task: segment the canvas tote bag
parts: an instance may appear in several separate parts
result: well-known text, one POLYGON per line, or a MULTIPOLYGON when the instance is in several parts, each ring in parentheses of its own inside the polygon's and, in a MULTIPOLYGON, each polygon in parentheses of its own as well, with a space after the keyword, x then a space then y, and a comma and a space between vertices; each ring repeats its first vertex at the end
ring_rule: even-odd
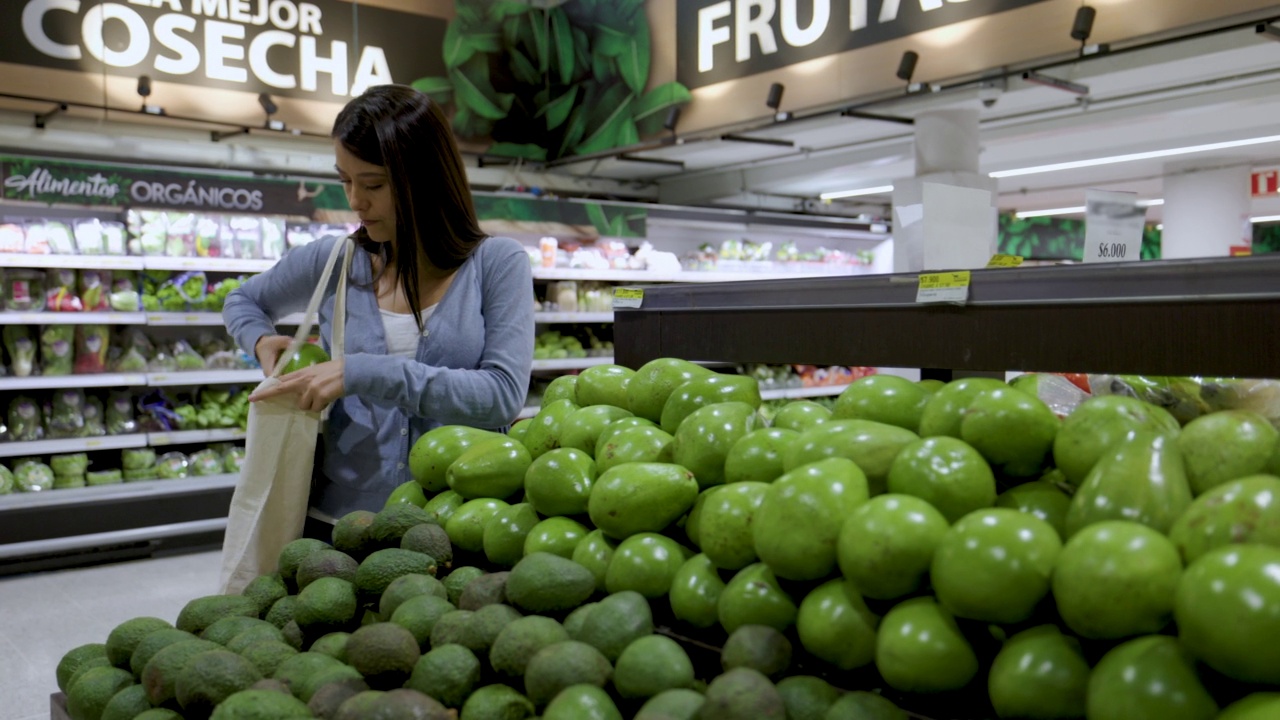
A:
MULTIPOLYGON (((288 543, 300 537, 308 508, 316 447, 322 419, 321 413, 298 410, 295 396, 284 395, 253 403, 249 410, 245 455, 239 479, 232 498, 223 549, 220 585, 222 594, 239 594, 255 577, 275 571, 280 550, 288 543)), ((270 376, 258 386, 259 391, 278 384, 283 367, 310 334, 317 321, 319 308, 340 254, 344 255, 337 287, 332 341, 332 357, 336 360, 344 355, 347 280, 351 264, 353 243, 349 239, 335 244, 292 343, 270 376)))

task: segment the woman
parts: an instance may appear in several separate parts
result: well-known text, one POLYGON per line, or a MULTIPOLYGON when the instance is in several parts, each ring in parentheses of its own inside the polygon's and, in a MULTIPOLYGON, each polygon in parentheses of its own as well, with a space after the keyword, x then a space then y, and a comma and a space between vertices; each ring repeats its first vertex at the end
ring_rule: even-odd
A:
MULTIPOLYGON (((394 487, 412 479, 406 463, 411 446, 422 433, 444 423, 496 429, 510 424, 524 403, 531 369, 534 327, 531 270, 526 250, 514 239, 487 237, 480 231, 459 150, 439 106, 409 87, 390 85, 371 88, 340 111, 332 132, 338 173, 351 207, 361 219, 348 287, 345 357, 284 375, 278 387, 252 396, 253 401, 280 394, 296 395, 299 408, 317 411, 333 404, 324 432, 305 534, 327 538, 332 520, 356 509, 380 510, 394 487)), ((296 248, 270 270, 253 278, 227 297, 223 316, 230 333, 246 351, 254 353, 269 376, 292 339, 278 334, 272 321, 306 308, 335 240, 296 248)), ((336 277, 320 311, 321 336, 330 346, 336 277)))

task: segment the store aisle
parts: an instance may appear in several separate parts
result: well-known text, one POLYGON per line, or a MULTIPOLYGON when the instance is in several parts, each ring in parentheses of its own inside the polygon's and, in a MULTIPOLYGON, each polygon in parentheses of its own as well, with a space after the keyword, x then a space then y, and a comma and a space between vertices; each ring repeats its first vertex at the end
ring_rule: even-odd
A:
POLYGON ((148 614, 173 622, 187 600, 216 592, 220 554, 215 551, 0 579, 0 720, 44 720, 50 717, 49 698, 57 689, 55 669, 63 654, 75 646, 92 642, 104 642, 112 629, 124 620, 148 614))

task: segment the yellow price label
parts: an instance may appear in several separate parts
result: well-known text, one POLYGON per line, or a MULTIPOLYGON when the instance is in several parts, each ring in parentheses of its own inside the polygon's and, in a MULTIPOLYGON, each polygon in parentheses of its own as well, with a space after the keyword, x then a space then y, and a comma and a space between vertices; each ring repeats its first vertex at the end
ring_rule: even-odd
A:
POLYGON ((640 308, 642 304, 644 294, 642 289, 634 288, 616 287, 613 291, 613 295, 612 304, 613 308, 640 308))
POLYGON ((967 301, 970 282, 970 271, 952 271, 947 272, 920 274, 918 280, 918 289, 916 301, 920 303, 947 302, 954 303, 967 301))
POLYGON ((989 261, 986 266, 987 268, 1018 267, 1023 263, 1024 258, 1020 256, 1003 254, 995 254, 989 261))

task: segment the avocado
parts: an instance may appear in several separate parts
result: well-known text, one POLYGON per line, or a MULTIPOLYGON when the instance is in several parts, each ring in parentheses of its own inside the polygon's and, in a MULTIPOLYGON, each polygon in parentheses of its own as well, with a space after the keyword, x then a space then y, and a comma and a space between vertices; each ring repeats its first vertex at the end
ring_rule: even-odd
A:
POLYGON ((250 644, 239 653, 247 660, 265 677, 273 676, 283 662, 299 653, 296 649, 282 641, 270 640, 264 640, 250 644))
MULTIPOLYGON (((837 562, 837 541, 845 519, 854 509, 868 501, 869 493, 866 476, 854 461, 841 457, 831 457, 793 469, 769 485, 762 502, 755 513, 751 529, 755 551, 777 576, 794 580, 816 580, 831 573, 837 562)), ((830 427, 840 423, 831 423, 819 427, 830 427)))
POLYGON ((168 645, 178 642, 198 639, 194 634, 176 629, 159 629, 148 634, 139 642, 130 658, 129 668, 135 677, 140 677, 145 666, 155 654, 168 645))
POLYGON ((624 409, 628 407, 627 386, 636 373, 631 369, 617 364, 604 364, 587 368, 581 372, 575 385, 576 403, 584 407, 604 405, 624 409))
POLYGON ((389 584, 379 600, 379 614, 386 618, 390 618, 402 603, 411 598, 421 595, 433 595, 442 599, 447 598, 447 592, 443 584, 435 577, 423 574, 413 573, 396 578, 389 584))
POLYGON ((182 716, 176 712, 167 708, 151 708, 134 717, 133 720, 183 720, 182 716))
POLYGON ((594 451, 600 435, 607 426, 617 420, 632 416, 631 412, 620 407, 601 404, 602 405, 584 406, 565 419, 560 436, 560 450, 580 450, 588 459, 594 451))
MULTIPOLYGON (((825 720, 829 709, 840 699, 841 693, 821 678, 810 676, 793 676, 782 680, 775 686, 785 705, 787 718, 791 720, 825 720)), ((837 716, 842 720, 848 717, 860 717, 856 715, 837 716)))
POLYGON ((572 640, 579 640, 586 620, 589 615, 599 603, 595 602, 590 602, 579 606, 568 614, 565 619, 563 625, 572 640))
POLYGON ((345 683, 358 683, 368 688, 367 683, 358 670, 346 664, 337 664, 329 666, 325 666, 306 676, 298 683, 292 686, 293 694, 300 699, 309 703, 322 688, 331 685, 345 683))
POLYGON ((432 429, 421 436, 410 450, 409 467, 412 477, 429 493, 438 493, 447 489, 446 473, 449 466, 464 452, 475 443, 497 436, 494 432, 458 425, 446 425, 432 429))
POLYGON ((429 696, 449 707, 460 708, 479 681, 481 674, 481 664, 473 652, 459 644, 444 644, 421 656, 405 686, 429 696))
POLYGON ((447 644, 463 644, 466 634, 466 629, 473 612, 469 611, 455 610, 444 614, 437 619, 431 631, 430 644, 432 648, 447 644))
POLYGON ((453 549, 447 533, 442 526, 428 523, 424 523, 409 529, 401 539, 400 548, 424 554, 434 558, 441 567, 450 567, 453 559, 453 549))
POLYGON ((620 540, 641 532, 660 532, 676 521, 691 509, 698 497, 698 481, 690 471, 679 465, 668 463, 626 463, 612 468, 602 473, 592 488, 588 504, 588 511, 592 522, 607 535, 620 540))
POLYGON ((343 666, 341 662, 328 655, 316 652, 302 652, 289 657, 282 661, 273 674, 273 678, 283 683, 296 695, 309 678, 326 669, 343 666))
POLYGON ((354 581, 355 589, 363 596, 371 599, 382 594, 395 579, 408 574, 419 574, 434 575, 437 568, 435 560, 429 556, 415 552, 398 548, 389 548, 375 551, 359 564, 354 581))
POLYGON ((489 651, 489 662, 495 671, 514 677, 523 676, 529 659, 540 650, 546 646, 571 639, 568 633, 560 623, 550 618, 539 616, 528 616, 513 620, 503 628, 492 644, 489 651))
POLYGON ((519 609, 533 613, 545 613, 572 609, 584 602, 595 591, 595 578, 587 569, 567 559, 552 554, 539 552, 526 556, 512 570, 506 584, 506 594, 509 601, 519 609))
POLYGON ((120 690, 108 701, 101 714, 101 720, 134 720, 134 718, 152 707, 146 695, 145 688, 140 685, 132 685, 120 690))
POLYGON ((781 476, 784 472, 784 457, 791 444, 799 437, 799 433, 794 430, 776 427, 755 429, 739 439, 730 448, 724 460, 724 479, 726 483, 749 482, 769 483, 781 476))
POLYGON ((306 640, 304 633, 296 620, 292 620, 281 629, 281 635, 285 643, 297 650, 301 651, 306 640))
POLYGON ((868 420, 847 419, 832 421, 815 426, 804 432, 792 442, 784 455, 784 470, 789 473, 804 465, 835 457, 845 458, 854 462, 866 479, 870 495, 878 495, 885 491, 894 462, 906 447, 921 440, 914 432, 897 426, 868 420))
POLYGON ((125 670, 108 665, 86 669, 71 686, 67 694, 67 706, 69 715, 76 720, 99 720, 108 704, 117 693, 134 684, 133 676, 125 670))
POLYGON ((544 400, 539 412, 532 420, 526 433, 524 443, 533 460, 550 451, 559 447, 559 436, 566 421, 580 406, 568 400, 557 400, 548 402, 544 400))
POLYGON ((725 465, 729 452, 736 442, 754 430, 759 422, 755 406, 741 402, 723 402, 703 406, 688 415, 673 434, 672 456, 673 462, 684 467, 694 474, 700 489, 725 483, 725 465))
POLYGON ((452 545, 464 551, 478 553, 484 550, 484 532, 487 525, 501 509, 508 508, 509 504, 501 500, 488 498, 477 498, 461 504, 445 524, 445 528, 452 545))
POLYGON ((536 706, 544 706, 562 690, 572 685, 587 684, 604 687, 612 673, 612 667, 605 656, 588 644, 576 641, 568 641, 545 647, 532 657, 527 665, 524 679, 526 693, 536 706))
POLYGON ((783 631, 794 623, 798 613, 797 605, 780 586, 772 570, 764 563, 757 563, 741 570, 730 580, 720 594, 717 605, 718 617, 721 626, 730 633, 745 624, 762 624, 783 631))
POLYGON ((451 490, 445 490, 428 501, 423 508, 430 515, 443 527, 465 501, 460 495, 451 490))
POLYGON ((346 662, 346 646, 351 634, 344 632, 333 632, 318 638, 310 647, 308 651, 327 655, 341 662, 346 662))
POLYGON ((577 399, 576 386, 578 375, 561 375, 552 380, 545 389, 542 396, 542 403, 547 404, 560 400, 568 400, 576 405, 580 404, 577 399))
POLYGON ((231 651, 240 654, 248 647, 254 643, 264 640, 272 640, 284 642, 284 636, 281 630, 270 623, 263 624, 250 627, 239 633, 226 644, 226 648, 231 651))
POLYGON ((445 615, 455 611, 455 607, 446 600, 435 595, 420 595, 404 600, 391 616, 390 621, 408 630, 416 638, 420 651, 429 648, 432 631, 438 620, 445 615))
POLYGON ((351 556, 337 550, 327 549, 310 554, 300 563, 295 578, 296 586, 301 590, 315 580, 321 577, 336 577, 350 582, 354 581, 359 563, 351 556))
POLYGON ((251 689, 235 693, 215 708, 210 720, 266 720, 270 718, 283 718, 306 717, 311 714, 305 703, 290 695, 268 690, 255 690, 251 689))
POLYGON ((355 631, 348 640, 347 647, 348 663, 362 674, 372 688, 392 688, 401 686, 412 671, 420 656, 418 641, 410 631, 395 623, 385 622, 365 626, 355 631))
POLYGON ((628 590, 635 591, 646 597, 655 599, 669 594, 676 575, 692 553, 667 536, 654 533, 640 533, 631 536, 619 543, 607 569, 605 579, 606 590, 614 594, 628 590))
POLYGON ((572 518, 564 517, 551 517, 539 522, 531 528, 525 540, 523 551, 524 556, 539 552, 548 553, 570 559, 579 543, 590 532, 587 527, 572 518))
POLYGON ((229 616, 216 621, 200 634, 200 638, 225 646, 235 637, 246 630, 262 626, 276 628, 265 621, 255 617, 237 616, 229 616))
POLYGON ((294 620, 303 631, 315 636, 349 628, 355 620, 358 606, 355 588, 352 583, 338 578, 327 577, 315 580, 299 593, 294 612, 294 620))
POLYGON ((623 591, 608 596, 595 605, 593 610, 587 615, 575 639, 593 646, 612 662, 617 661, 623 650, 636 640, 650 635, 655 631, 651 608, 644 596, 632 591, 623 591))
POLYGON ((376 690, 366 690, 358 693, 350 697, 341 704, 333 716, 333 720, 373 720, 377 717, 377 703, 387 692, 376 690))
POLYGON ((286 584, 291 586, 295 579, 297 568, 305 557, 313 552, 329 548, 329 545, 320 540, 312 538, 301 538, 290 542, 283 547, 278 558, 278 571, 286 584))
POLYGON ((612 680, 614 686, 624 698, 648 698, 667 690, 692 687, 695 679, 694 669, 691 661, 684 649, 671 638, 660 635, 652 635, 635 640, 629 644, 617 659, 612 680))
POLYGON ((108 637, 105 647, 105 654, 112 665, 128 669, 130 659, 138 644, 148 635, 156 630, 169 629, 173 627, 170 623, 162 619, 154 617, 139 617, 125 621, 112 630, 108 637))
POLYGON ((578 684, 566 688, 557 694, 548 705, 542 716, 543 720, 624 720, 610 696, 603 689, 589 684, 578 684))
POLYGON ((698 720, 740 720, 747 717, 756 720, 787 720, 785 707, 780 695, 768 678, 753 669, 741 667, 729 671, 713 680, 708 687, 705 697, 705 702, 699 712, 698 720))
POLYGON ((580 540, 574 548, 570 559, 589 570, 595 578, 597 592, 602 592, 606 591, 606 578, 607 570, 618 544, 607 537, 599 530, 593 530, 580 540))
POLYGON ((523 557, 525 541, 530 532, 539 521, 538 515, 529 503, 518 503, 498 510, 485 524, 482 541, 484 553, 489 562, 504 567, 511 567, 523 557))
POLYGON ((211 651, 199 655, 190 660, 178 675, 175 684, 175 696, 184 712, 202 716, 211 713, 214 707, 235 693, 246 689, 254 683, 262 679, 262 675, 251 662, 230 651, 211 651))
POLYGON ((355 695, 370 689, 363 679, 348 679, 330 683, 315 691, 307 703, 307 707, 315 717, 327 720, 332 720, 341 704, 355 695))
POLYGON ((738 627, 730 634, 721 651, 721 666, 726 671, 739 667, 751 668, 769 677, 781 675, 789 668, 792 656, 792 645, 785 635, 771 627, 751 624, 738 627))
POLYGON ((499 684, 480 687, 468 697, 461 709, 460 720, 521 720, 534 716, 535 710, 533 703, 526 697, 510 687, 499 684))
POLYGON ((720 597, 726 586, 715 567, 704 553, 694 556, 685 562, 674 575, 669 593, 669 600, 675 617, 698 628, 708 628, 718 623, 718 605, 720 597))
POLYGON ((411 718, 415 720, 454 720, 457 716, 431 697, 412 689, 399 688, 388 691, 374 700, 368 714, 359 716, 359 720, 396 720, 400 718, 411 718))
POLYGON ((238 595, 214 595, 195 599, 187 603, 179 613, 175 626, 178 629, 198 635, 215 622, 224 617, 237 615, 258 618, 258 606, 253 600, 238 595))
POLYGON ((649 699, 639 710, 634 720, 696 720, 700 709, 705 702, 704 696, 696 691, 685 689, 675 689, 662 692, 649 699))
POLYGON ((297 602, 297 595, 287 595, 279 599, 273 604, 264 617, 268 622, 278 628, 282 628, 293 620, 297 602))
POLYGON ((499 604, 490 604, 482 607, 474 612, 464 627, 460 644, 483 656, 487 655, 490 647, 504 628, 512 622, 523 617, 520 613, 510 606, 499 604))
POLYGON ((174 700, 176 696, 176 680, 188 664, 199 655, 213 651, 224 651, 220 645, 204 640, 187 640, 170 645, 157 652, 145 666, 140 679, 147 692, 148 698, 153 705, 160 706, 174 700))
POLYGON ((605 429, 597 441, 597 448, 594 458, 597 474, 602 475, 617 466, 629 463, 673 463, 674 436, 659 428, 641 424, 624 425, 629 419, 624 419, 605 429))
POLYGON ((713 375, 712 371, 682 359, 674 358, 658 358, 641 366, 627 384, 627 407, 636 415, 654 422, 661 421, 663 408, 672 393, 676 388, 693 379, 713 375))
POLYGON ((335 522, 331 537, 334 549, 345 553, 358 560, 364 558, 370 552, 377 548, 375 543, 370 534, 371 527, 377 514, 367 510, 357 510, 344 515, 335 522))
POLYGON ((908 720, 909 716, 892 702, 880 695, 864 691, 855 691, 841 697, 832 704, 821 720, 844 720, 851 717, 862 718, 866 720, 908 720))
POLYGON ((112 664, 109 658, 107 645, 100 643, 89 643, 72 649, 62 657, 56 669, 56 676, 59 689, 64 693, 68 690, 72 676, 90 661, 99 660, 106 661, 101 664, 112 664))
POLYGON ((377 548, 398 548, 404 534, 413 527, 420 524, 438 524, 435 518, 424 509, 409 503, 401 503, 386 507, 377 513, 369 526, 368 538, 377 548))
POLYGON ((697 409, 711 404, 731 402, 743 402, 754 408, 759 408, 761 403, 758 381, 751 376, 718 374, 715 373, 693 379, 679 386, 671 393, 663 407, 660 424, 663 430, 674 435, 683 421, 697 409))
POLYGON ((465 566, 453 569, 443 580, 443 584, 446 589, 446 597, 451 604, 459 604, 461 596, 467 585, 474 580, 486 574, 482 569, 474 567, 465 566))
POLYGON ((450 488, 466 499, 488 498, 505 499, 522 489, 525 475, 533 459, 528 449, 519 442, 506 436, 499 435, 494 438, 477 443, 460 455, 447 469, 446 480, 450 488))
POLYGON ((475 579, 468 583, 459 599, 459 609, 477 611, 484 606, 503 603, 505 599, 505 587, 509 572, 499 572, 485 575, 475 579))
POLYGON ((258 608, 258 617, 265 617, 272 606, 280 599, 288 595, 288 590, 283 581, 277 574, 259 576, 249 583, 241 594, 255 602, 258 608))

